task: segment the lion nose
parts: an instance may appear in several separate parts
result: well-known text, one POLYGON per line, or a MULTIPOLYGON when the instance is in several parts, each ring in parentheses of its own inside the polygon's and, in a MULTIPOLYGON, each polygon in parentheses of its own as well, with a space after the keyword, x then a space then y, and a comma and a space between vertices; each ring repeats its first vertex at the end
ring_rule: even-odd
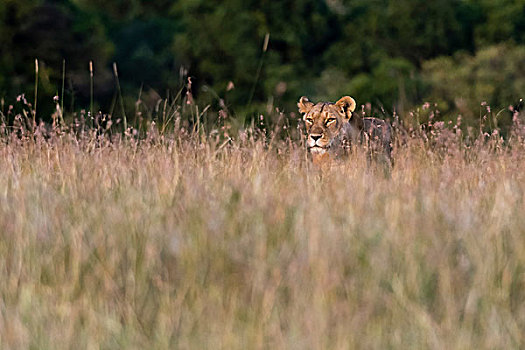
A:
POLYGON ((311 134, 310 137, 315 141, 316 141, 322 137, 322 135, 318 134, 311 134))

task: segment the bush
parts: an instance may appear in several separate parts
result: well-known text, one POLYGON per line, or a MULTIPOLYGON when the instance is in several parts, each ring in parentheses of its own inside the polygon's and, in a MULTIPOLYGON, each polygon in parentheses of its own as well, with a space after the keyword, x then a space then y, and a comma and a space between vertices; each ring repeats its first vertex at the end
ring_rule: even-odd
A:
POLYGON ((508 107, 517 103, 525 95, 525 46, 518 46, 511 43, 489 46, 480 50, 474 55, 459 53, 451 57, 440 57, 424 63, 422 72, 423 78, 429 86, 428 99, 439 103, 445 114, 452 112, 461 114, 467 123, 474 124, 486 114, 494 115, 496 126, 509 127, 511 120, 511 113, 507 111, 508 107), (485 102, 483 107, 479 105, 481 101, 485 102), (488 110, 486 106, 491 106, 488 110))

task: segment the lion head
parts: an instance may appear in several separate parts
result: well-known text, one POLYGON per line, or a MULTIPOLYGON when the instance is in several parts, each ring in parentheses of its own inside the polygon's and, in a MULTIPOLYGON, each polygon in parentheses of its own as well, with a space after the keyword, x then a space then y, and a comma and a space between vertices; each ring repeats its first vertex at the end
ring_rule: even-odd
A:
POLYGON ((334 103, 328 102, 320 102, 316 104, 310 102, 307 97, 302 96, 298 103, 299 112, 303 114, 303 119, 305 123, 307 135, 306 145, 309 151, 315 155, 323 155, 330 150, 340 146, 343 141, 342 135, 348 135, 348 129, 351 128, 350 122, 357 122, 358 118, 354 118, 353 113, 356 107, 356 102, 352 97, 348 96, 343 97, 334 103))

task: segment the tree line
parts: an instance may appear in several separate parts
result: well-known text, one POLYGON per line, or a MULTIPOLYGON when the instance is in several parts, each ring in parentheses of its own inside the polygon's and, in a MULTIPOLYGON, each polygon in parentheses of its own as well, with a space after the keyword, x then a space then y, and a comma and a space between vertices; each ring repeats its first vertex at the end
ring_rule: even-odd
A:
POLYGON ((481 103, 503 110, 517 103, 525 91, 525 0, 225 0, 133 1, 71 0, 5 0, 0 3, 0 96, 9 102, 22 93, 33 94, 35 86, 35 57, 39 60, 38 102, 43 111, 53 108, 52 99, 64 86, 66 111, 87 107, 93 98, 97 109, 108 110, 116 98, 114 61, 127 108, 132 108, 139 94, 146 100, 173 95, 191 79, 193 95, 199 103, 218 110, 223 103, 237 116, 250 117, 276 107, 289 112, 294 110, 298 96, 307 95, 312 99, 334 99, 350 93, 361 104, 370 103, 371 109, 390 115, 395 111, 402 117, 424 102, 429 102, 441 111, 440 118, 451 119, 461 115, 467 122, 479 119, 481 103), (94 63, 94 90, 90 89, 89 60, 94 63))

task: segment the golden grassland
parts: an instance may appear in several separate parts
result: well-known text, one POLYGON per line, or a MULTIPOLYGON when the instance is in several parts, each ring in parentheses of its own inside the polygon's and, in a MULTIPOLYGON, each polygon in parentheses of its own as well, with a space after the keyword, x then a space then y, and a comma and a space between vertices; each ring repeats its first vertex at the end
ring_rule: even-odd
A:
POLYGON ((0 142, 0 348, 71 349, 266 348, 307 349, 388 348, 413 349, 522 348, 525 343, 525 142, 517 136, 507 142, 491 135, 468 143, 451 133, 431 134, 430 138, 407 137, 394 148, 395 166, 388 174, 377 164, 369 164, 359 148, 347 158, 314 170, 301 145, 290 141, 269 141, 246 132, 230 142, 220 142, 210 136, 152 136, 139 141, 129 137, 110 142, 101 137, 59 133, 46 139, 16 137, 14 133, 0 142))

